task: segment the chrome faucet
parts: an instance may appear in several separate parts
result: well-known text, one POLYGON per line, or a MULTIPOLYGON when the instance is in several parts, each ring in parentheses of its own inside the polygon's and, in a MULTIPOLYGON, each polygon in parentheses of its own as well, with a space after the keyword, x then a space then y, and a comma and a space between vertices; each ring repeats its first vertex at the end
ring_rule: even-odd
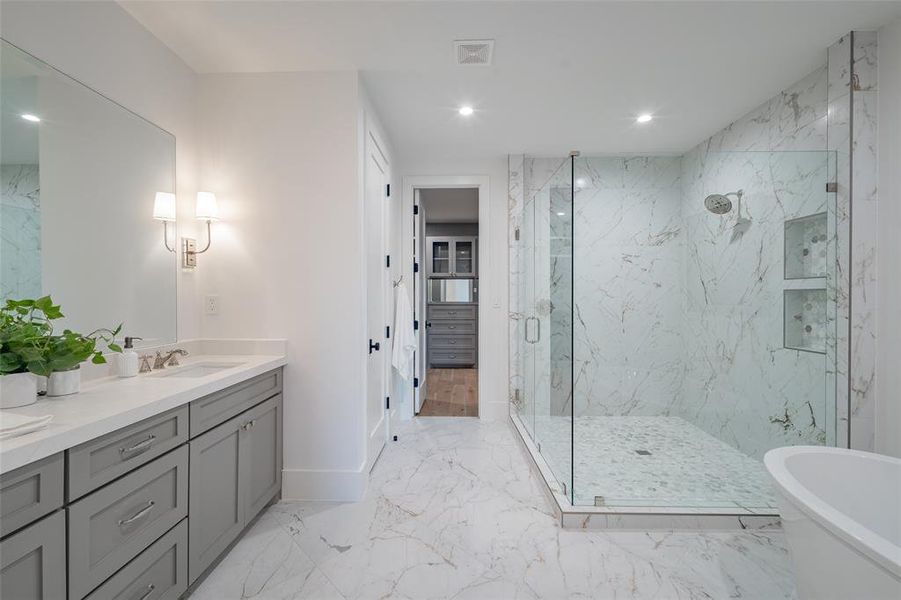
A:
POLYGON ((159 351, 156 352, 153 368, 154 370, 163 369, 167 366, 179 366, 177 355, 185 356, 189 355, 187 351, 180 349, 173 349, 164 355, 159 351))

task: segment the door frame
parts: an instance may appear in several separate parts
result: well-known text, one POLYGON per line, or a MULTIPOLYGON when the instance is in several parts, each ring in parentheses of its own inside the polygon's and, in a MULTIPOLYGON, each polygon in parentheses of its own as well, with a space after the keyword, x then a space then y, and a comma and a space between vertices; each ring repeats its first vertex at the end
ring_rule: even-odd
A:
MULTIPOLYGON (((478 319, 478 354, 480 363, 482 357, 488 355, 486 321, 488 317, 487 305, 494 293, 490 279, 490 250, 491 246, 489 221, 490 213, 490 176, 478 175, 468 176, 429 175, 425 176, 403 176, 403 193, 402 248, 411 248, 413 244, 413 211, 415 191, 425 189, 469 188, 478 190, 479 235, 478 246, 479 300, 477 309, 478 319)), ((488 376, 484 369, 478 368, 478 391, 479 419, 484 418, 487 409, 484 392, 487 388, 488 376)), ((414 395, 413 382, 409 382, 410 402, 404 402, 403 419, 408 420, 414 417, 414 395)), ((403 273, 413 273, 414 254, 404 252, 402 260, 403 273)), ((413 300, 414 309, 418 308, 418 297, 423 293, 422 286, 417 286, 413 300)), ((424 328, 425 315, 416 315, 424 328)), ((420 272, 426 269, 420 256, 420 272)))

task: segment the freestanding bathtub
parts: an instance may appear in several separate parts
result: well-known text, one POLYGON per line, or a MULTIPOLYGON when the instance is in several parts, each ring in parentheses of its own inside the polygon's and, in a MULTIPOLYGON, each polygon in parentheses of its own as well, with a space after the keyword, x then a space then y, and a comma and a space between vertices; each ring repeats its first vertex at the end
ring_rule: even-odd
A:
POLYGON ((775 481, 781 517, 794 563, 799 594, 803 600, 851 599, 872 600, 901 600, 901 460, 872 453, 833 448, 798 446, 770 450, 764 457, 765 465, 775 481))

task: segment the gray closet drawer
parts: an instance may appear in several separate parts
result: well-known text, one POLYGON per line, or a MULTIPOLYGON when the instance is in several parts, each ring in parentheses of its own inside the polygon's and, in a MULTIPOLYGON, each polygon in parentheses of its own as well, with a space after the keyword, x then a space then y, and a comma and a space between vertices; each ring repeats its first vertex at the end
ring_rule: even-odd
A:
POLYGON ((0 477, 0 538, 50 513, 63 505, 64 464, 62 452, 52 456, 15 470, 0 477))
POLYGON ((88 442, 68 451, 68 498, 70 502, 186 442, 188 438, 188 405, 172 410, 88 442))
POLYGON ((477 307, 468 305, 460 306, 451 306, 443 305, 439 306, 433 305, 428 305, 428 318, 431 320, 437 319, 452 320, 462 319, 463 320, 472 320, 476 319, 477 313, 477 307))
POLYGON ((430 348, 434 350, 443 348, 448 349, 476 349, 476 335, 440 335, 431 335, 429 339, 430 348))
POLYGON ((164 533, 186 516, 188 496, 188 448, 186 444, 72 504, 68 509, 69 595, 71 600, 80 599, 140 553, 164 533))
POLYGON ((0 597, 4 600, 66 600, 65 557, 65 515, 63 511, 58 512, 12 535, 0 542, 0 597))
POLYGON ((190 404, 190 434, 192 438, 222 423, 259 403, 281 392, 282 388, 282 372, 280 368, 261 375, 195 401, 190 404))
POLYGON ((475 334, 476 330, 475 321, 469 320, 454 321, 440 320, 430 320, 431 324, 429 334, 475 334))
POLYGON ((187 590, 187 520, 183 519, 178 525, 152 544, 142 553, 88 596, 86 600, 176 600, 187 590))
POLYGON ((429 362, 433 364, 460 365, 475 364, 475 350, 466 350, 438 349, 432 350, 429 354, 429 362))

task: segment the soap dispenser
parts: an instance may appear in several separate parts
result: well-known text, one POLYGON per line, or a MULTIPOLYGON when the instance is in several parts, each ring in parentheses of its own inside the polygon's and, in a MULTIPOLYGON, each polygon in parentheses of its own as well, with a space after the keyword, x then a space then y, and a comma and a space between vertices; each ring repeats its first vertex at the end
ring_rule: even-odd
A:
POLYGON ((123 352, 117 356, 117 372, 119 377, 133 377, 137 375, 139 370, 139 363, 138 356, 133 347, 133 341, 143 339, 139 337, 125 337, 123 352))

